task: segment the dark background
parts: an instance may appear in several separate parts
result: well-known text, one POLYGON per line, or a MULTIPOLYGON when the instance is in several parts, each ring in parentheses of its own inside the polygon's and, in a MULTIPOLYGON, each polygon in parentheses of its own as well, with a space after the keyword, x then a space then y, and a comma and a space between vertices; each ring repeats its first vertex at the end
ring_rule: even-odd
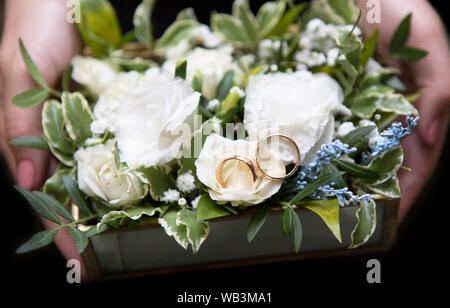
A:
MULTIPOLYGON (((195 272, 82 285, 68 285, 65 278, 67 272, 66 263, 53 245, 35 252, 24 255, 14 255, 14 250, 42 227, 36 216, 12 188, 12 181, 7 172, 7 167, 2 165, 1 185, 2 233, 2 253, 7 259, 1 272, 3 281, 7 283, 7 294, 11 295, 13 290, 20 292, 21 296, 15 296, 16 301, 29 300, 31 291, 39 291, 42 295, 35 298, 51 302, 56 295, 67 294, 62 304, 73 301, 82 304, 85 294, 90 293, 95 296, 95 302, 100 305, 105 299, 113 300, 127 298, 132 302, 137 298, 146 299, 149 306, 162 299, 167 303, 175 303, 177 294, 189 290, 198 294, 202 292, 229 291, 241 292, 245 291, 272 292, 273 303, 293 301, 306 304, 302 299, 320 290, 322 295, 316 298, 319 304, 325 300, 335 299, 336 303, 349 303, 355 295, 363 293, 370 295, 369 300, 382 299, 380 291, 390 290, 393 297, 399 300, 424 295, 427 286, 435 287, 448 285, 447 252, 448 203, 446 194, 448 187, 446 174, 449 169, 449 145, 448 137, 441 159, 432 178, 401 226, 397 243, 389 253, 349 257, 327 258, 277 264, 195 272), (371 285, 366 282, 366 261, 375 257, 381 261, 382 285, 371 285)), ((193 6, 201 22, 208 23, 210 11, 229 12, 233 1, 158 1, 154 15, 154 28, 158 36, 174 20, 177 12, 188 6, 193 6)), ((131 17, 138 1, 118 1, 113 1, 116 6, 124 31, 131 30, 131 17)), ((448 25, 444 1, 431 1, 440 13, 448 25)), ((252 0, 252 7, 257 8, 262 1, 252 0)))

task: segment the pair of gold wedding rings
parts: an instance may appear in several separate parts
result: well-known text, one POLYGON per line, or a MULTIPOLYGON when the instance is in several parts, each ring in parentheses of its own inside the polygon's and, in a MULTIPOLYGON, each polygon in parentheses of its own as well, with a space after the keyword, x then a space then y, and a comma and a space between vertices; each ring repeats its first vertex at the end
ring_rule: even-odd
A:
POLYGON ((259 140, 257 144, 256 151, 255 159, 253 160, 249 158, 237 155, 230 156, 225 158, 217 165, 216 172, 216 179, 218 183, 222 188, 226 188, 223 178, 223 169, 226 162, 233 160, 239 161, 245 164, 251 172, 253 181, 253 188, 257 188, 261 180, 261 176, 266 178, 270 180, 282 180, 287 178, 293 175, 297 170, 299 166, 300 156, 300 151, 298 146, 294 140, 288 136, 283 134, 271 134, 259 140), (295 151, 297 159, 294 163, 293 169, 286 174, 282 176, 274 176, 269 174, 261 168, 260 163, 258 157, 260 150, 263 144, 268 142, 275 137, 286 140, 292 144, 295 151))

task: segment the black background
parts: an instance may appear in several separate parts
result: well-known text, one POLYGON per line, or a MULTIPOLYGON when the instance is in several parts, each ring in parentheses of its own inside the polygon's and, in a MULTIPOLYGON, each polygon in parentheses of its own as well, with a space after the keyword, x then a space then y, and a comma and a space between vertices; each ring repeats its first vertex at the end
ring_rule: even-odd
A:
MULTIPOLYGON (((241 292, 245 291, 272 292, 272 301, 276 303, 292 301, 301 304, 306 304, 304 298, 319 291, 323 294, 315 298, 319 304, 326 300, 333 300, 337 303, 350 303, 355 295, 366 294, 370 303, 376 299, 383 299, 384 291, 391 291, 392 299, 404 300, 424 295, 428 287, 448 286, 447 251, 448 235, 448 182, 446 176, 448 169, 449 143, 447 142, 441 157, 441 161, 431 180, 401 226, 397 243, 389 253, 373 254, 351 257, 325 258, 305 261, 178 274, 78 285, 66 284, 66 264, 53 245, 35 252, 24 255, 14 255, 14 250, 42 227, 39 221, 30 208, 12 188, 12 181, 3 165, 1 202, 2 254, 7 258, 0 276, 7 285, 5 295, 18 294, 14 296, 16 302, 32 298, 38 301, 53 302, 56 295, 65 295, 65 300, 57 300, 62 306, 66 303, 84 303, 87 292, 94 296, 89 301, 100 305, 106 300, 128 299, 130 305, 137 299, 144 299, 150 307, 156 302, 175 303, 177 294, 189 290, 196 293, 227 291, 241 292), (378 285, 366 283, 366 262, 374 257, 381 261, 382 283, 378 285), (38 290, 42 295, 33 297, 29 294, 38 290)), ((158 1, 154 15, 155 31, 158 35, 173 21, 178 11, 187 6, 193 6, 201 22, 208 23, 210 11, 229 12, 233 1, 158 1)), ((132 13, 138 1, 112 1, 116 5, 124 30, 129 30, 132 13)), ((444 20, 448 17, 445 13, 444 1, 432 1, 444 20)), ((256 8, 263 1, 251 1, 256 8)))

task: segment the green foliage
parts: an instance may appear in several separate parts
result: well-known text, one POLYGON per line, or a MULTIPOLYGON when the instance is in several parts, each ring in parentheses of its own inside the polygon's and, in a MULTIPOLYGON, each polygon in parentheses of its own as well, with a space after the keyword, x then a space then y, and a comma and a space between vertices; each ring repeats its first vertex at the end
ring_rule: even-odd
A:
POLYGON ((143 0, 141 4, 136 8, 133 19, 134 29, 135 36, 139 42, 148 48, 151 48, 153 43, 152 25, 150 20, 154 5, 156 1, 154 0, 143 0))
POLYGON ((187 67, 187 62, 185 59, 181 59, 180 61, 179 59, 176 65, 175 73, 175 77, 181 78, 185 80, 186 79, 187 67))
POLYGON ((289 26, 293 23, 298 19, 301 12, 304 11, 307 6, 307 3, 301 3, 288 10, 282 17, 278 23, 266 37, 275 36, 281 36, 285 33, 287 32, 289 26))
POLYGON ((72 174, 72 170, 67 168, 62 168, 56 171, 51 177, 47 179, 43 187, 43 192, 46 194, 51 195, 62 204, 66 204, 69 200, 69 196, 65 188, 62 178, 63 175, 69 176, 72 174))
POLYGON ((232 214, 229 210, 219 205, 210 198, 208 194, 203 194, 200 198, 197 205, 197 212, 196 210, 197 219, 202 220, 212 219, 215 218, 227 216, 231 214, 232 214))
POLYGON ((403 151, 401 147, 397 147, 383 153, 382 155, 376 157, 367 167, 370 170, 378 174, 377 180, 367 179, 361 179, 362 182, 370 184, 379 184, 384 182, 388 180, 393 176, 395 176, 398 170, 403 163, 403 151))
POLYGON ((78 206, 81 211, 86 214, 90 214, 90 211, 87 203, 85 199, 83 194, 78 187, 78 185, 75 181, 71 176, 63 175, 62 178, 63 183, 74 204, 78 206))
POLYGON ((107 56, 112 48, 120 44, 122 35, 120 25, 115 10, 108 0, 81 0, 80 4, 81 22, 77 24, 78 29, 85 44, 90 47, 94 56, 99 57, 107 56))
POLYGON ((410 26, 412 14, 409 14, 402 20, 390 42, 389 50, 391 54, 391 56, 397 59, 410 62, 414 62, 419 60, 427 56, 428 52, 424 50, 405 45, 410 34, 410 26))
POLYGON ((355 129, 351 131, 342 138, 342 142, 345 144, 348 144, 350 148, 356 146, 361 140, 372 132, 376 127, 377 126, 363 126, 365 127, 360 127, 355 129))
POLYGON ((163 167, 159 166, 149 167, 148 168, 142 167, 136 170, 136 172, 143 182, 150 185, 150 193, 153 199, 158 201, 163 196, 164 192, 170 189, 175 189, 174 183, 167 171, 163 167))
POLYGON ((12 102, 19 107, 24 108, 31 108, 43 102, 48 95, 47 91, 44 89, 38 88, 34 88, 20 94, 14 97, 13 96, 12 102))
POLYGON ((179 42, 188 37, 188 36, 192 30, 199 26, 198 22, 194 20, 184 19, 176 21, 166 30, 162 36, 158 41, 155 48, 165 48, 172 47, 178 44, 179 42))
POLYGON ((321 186, 327 184, 331 182, 336 178, 337 178, 341 176, 346 173, 344 172, 334 172, 336 173, 331 173, 325 174, 319 177, 319 178, 312 182, 307 185, 301 190, 291 199, 289 203, 291 204, 295 204, 301 201, 310 195, 321 186))
POLYGON ((326 224, 338 241, 342 243, 339 218, 339 213, 340 207, 337 199, 331 199, 327 200, 317 200, 307 201, 303 206, 317 214, 326 224))
MULTIPOLYGON (((375 230, 376 226, 376 204, 374 200, 362 200, 358 209, 356 215, 358 221, 354 229, 351 234, 351 246, 348 248, 356 248, 366 243, 371 236, 375 230)), ((363 194, 362 190, 359 195, 363 194)))
POLYGON ((29 240, 19 247, 16 251, 17 254, 21 254, 29 252, 46 246, 52 243, 53 240, 56 234, 59 229, 49 229, 37 233, 29 240))
POLYGON ((336 165, 338 169, 354 176, 358 177, 362 179, 376 180, 378 178, 378 174, 375 172, 366 167, 348 161, 336 159, 332 159, 332 162, 336 165))
POLYGON ((270 206, 269 204, 265 204, 260 207, 251 217, 247 226, 247 238, 248 242, 251 242, 259 231, 265 222, 269 214, 270 210, 270 206))
POLYGON ((87 235, 75 227, 73 226, 69 226, 68 229, 69 233, 71 236, 74 242, 78 252, 81 254, 85 249, 87 246, 89 242, 87 235))
POLYGON ((22 187, 16 185, 15 188, 18 191, 26 198, 29 203, 38 214, 47 219, 57 224, 61 224, 62 222, 61 221, 55 214, 39 196, 34 194, 30 191, 22 187))
POLYGON ((49 148, 48 144, 42 137, 30 136, 23 136, 25 137, 20 137, 12 140, 8 143, 13 146, 24 147, 39 149, 44 150, 49 150, 49 148))

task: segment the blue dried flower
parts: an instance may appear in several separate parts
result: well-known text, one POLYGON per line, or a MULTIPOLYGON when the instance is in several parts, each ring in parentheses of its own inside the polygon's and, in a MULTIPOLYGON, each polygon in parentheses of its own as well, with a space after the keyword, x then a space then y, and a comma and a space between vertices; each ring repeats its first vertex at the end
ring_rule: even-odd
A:
POLYGON ((374 145, 370 147, 371 154, 363 153, 363 162, 367 162, 368 160, 377 156, 388 150, 400 145, 400 140, 411 133, 413 129, 417 126, 419 120, 419 116, 414 118, 410 115, 407 115, 406 120, 407 127, 403 127, 401 123, 398 122, 394 123, 387 129, 380 134, 382 137, 386 137, 383 140, 378 142, 374 145))
POLYGON ((326 200, 330 197, 336 197, 338 200, 338 204, 343 207, 350 205, 350 199, 354 202, 364 200, 369 201, 367 200, 373 199, 373 196, 369 194, 365 194, 361 196, 354 195, 352 191, 350 191, 347 187, 339 189, 334 188, 335 183, 331 182, 330 184, 324 185, 318 188, 311 196, 314 199, 319 199, 326 200))

